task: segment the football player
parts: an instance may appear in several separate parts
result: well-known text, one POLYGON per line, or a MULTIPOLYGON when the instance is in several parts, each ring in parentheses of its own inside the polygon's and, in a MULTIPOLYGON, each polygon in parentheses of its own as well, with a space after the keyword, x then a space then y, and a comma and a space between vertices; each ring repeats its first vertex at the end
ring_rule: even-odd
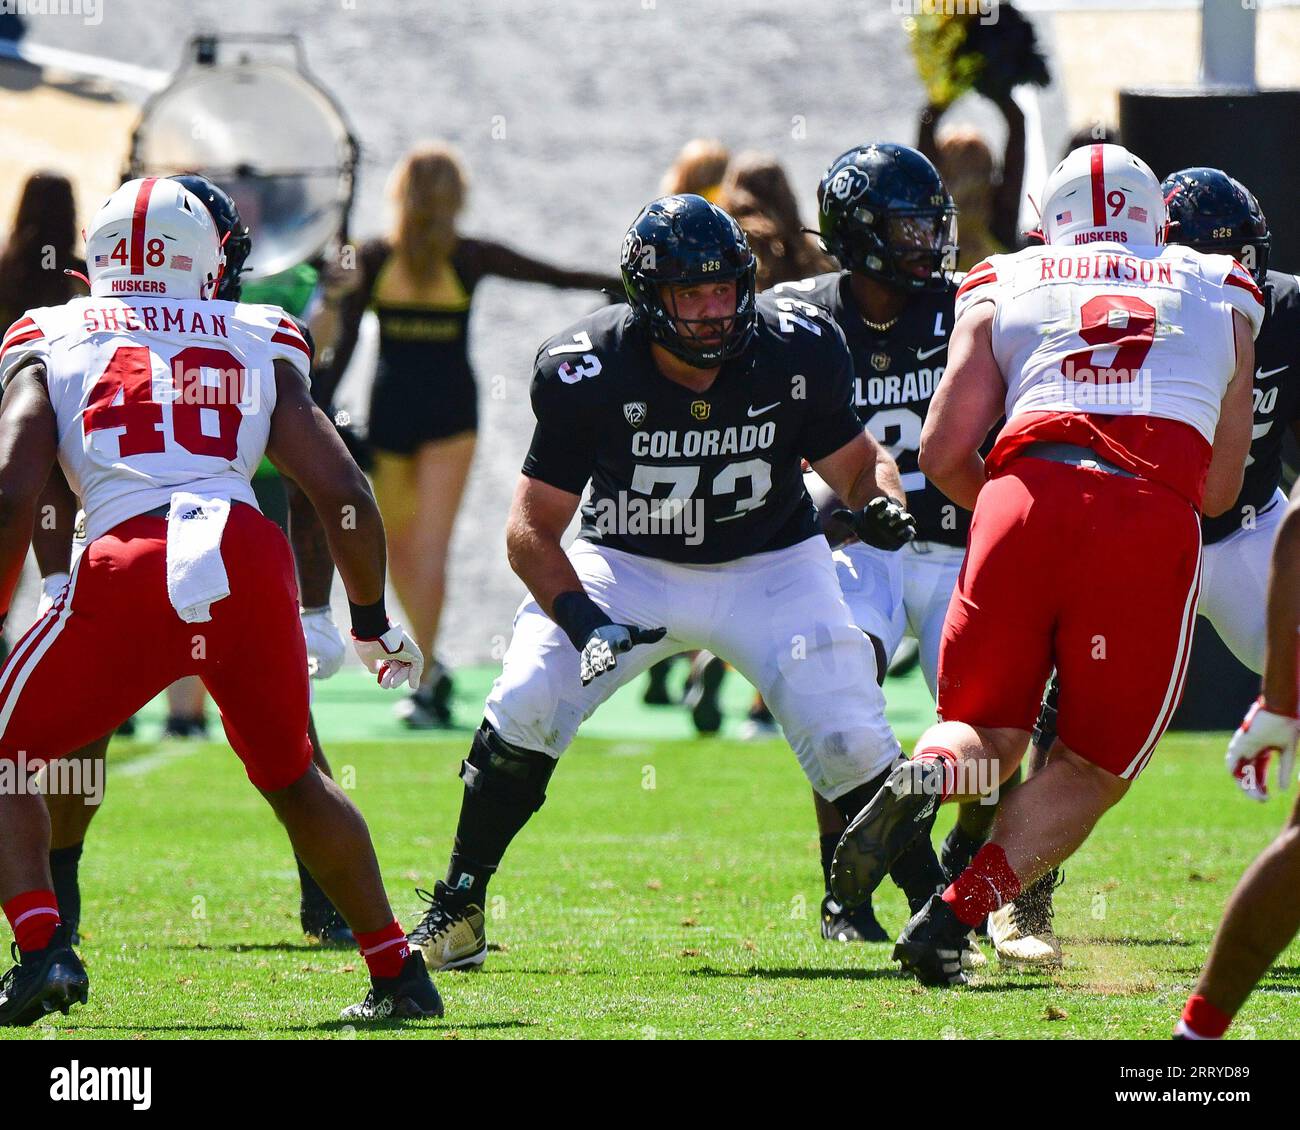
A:
MULTIPOLYGON (((957 292, 951 274, 957 252, 954 204, 935 168, 923 154, 902 144, 859 145, 838 156, 826 172, 817 191, 822 242, 844 269, 777 285, 773 293, 809 301, 827 309, 844 332, 854 364, 854 403, 862 424, 897 461, 908 508, 917 523, 917 537, 895 553, 857 542, 842 545, 833 552, 841 587, 856 624, 873 640, 881 679, 905 632, 918 640, 921 667, 932 696, 935 692, 940 633, 963 558, 970 515, 941 494, 918 468, 917 457, 924 418, 945 366, 957 292)), ((877 921, 869 901, 851 911, 841 906, 828 889, 830 861, 845 826, 837 809, 815 795, 825 890, 821 916, 823 938, 847 941, 887 941, 890 937, 877 921)), ((963 820, 945 845, 944 868, 955 851, 965 855, 953 864, 955 875, 964 867, 988 830, 987 808, 973 804, 963 806, 963 820)))
MULTIPOLYGON (((225 730, 248 775, 286 827, 294 847, 352 928, 372 978, 367 999, 343 1013, 349 1019, 441 1016, 442 1002, 389 907, 365 820, 346 795, 313 764, 308 729, 307 663, 292 560, 282 532, 260 514, 249 480, 265 452, 300 484, 320 514, 348 516, 323 523, 350 599, 356 651, 385 688, 418 681, 424 657, 384 609, 385 550, 382 523, 365 478, 309 395, 309 346, 279 308, 214 300, 225 257, 209 209, 175 180, 144 178, 119 187, 95 216, 86 241, 90 296, 29 312, 9 329, 0 346, 0 612, 7 611, 28 547, 37 503, 56 459, 86 510, 86 544, 61 595, 18 642, 0 672, 0 757, 21 765, 62 758, 113 728, 177 678, 197 673, 221 709, 225 730), (83 690, 71 709, 66 698, 70 680, 83 690)), ((87 999, 88 980, 59 913, 49 868, 49 822, 40 794, 0 794, 0 905, 13 931, 20 963, 0 980, 0 1025, 23 1025, 87 999)))
POLYGON ((1250 439, 1254 340, 1264 316, 1263 297, 1255 281, 1232 257, 1161 245, 1167 220, 1161 187, 1145 164, 1120 146, 1098 144, 1074 151, 1051 173, 1043 194, 1043 246, 988 259, 971 271, 960 288, 950 364, 923 430, 920 465, 955 502, 975 508, 968 553, 944 627, 939 669, 939 723, 922 736, 915 753, 848 828, 833 862, 832 885, 845 902, 858 902, 875 888, 899 846, 933 824, 937 799, 970 798, 990 775, 1006 778, 1024 755, 1052 667, 1059 672, 1058 740, 1047 766, 1002 798, 991 836, 964 872, 909 922, 894 949, 895 959, 927 984, 962 984, 961 942, 968 930, 1073 853, 1146 766, 1182 692, 1201 571, 1200 515, 1226 512, 1240 492, 1250 439), (1007 420, 986 463, 978 451, 988 429, 1004 411, 1007 420))
MULTIPOLYGON (((1296 801, 1286 827, 1250 867, 1234 891, 1195 990, 1186 1003, 1175 1034, 1188 1040, 1221 1038, 1256 984, 1300 928, 1300 801, 1296 801)), ((1252 779, 1261 790, 1273 753, 1279 754, 1279 788, 1288 788, 1294 769, 1297 741, 1300 736, 1300 707, 1296 641, 1300 626, 1300 487, 1296 488, 1278 526, 1271 555, 1272 569, 1267 589, 1267 637, 1263 692, 1229 742, 1228 767, 1239 779, 1252 779)))
MULTIPOLYGON (((852 363, 841 332, 823 309, 796 297, 754 293, 755 259, 735 220, 700 196, 678 194, 649 203, 626 234, 621 269, 629 303, 605 307, 542 344, 531 388, 536 425, 506 529, 510 564, 530 590, 462 772, 465 788, 451 861, 412 937, 434 969, 481 965, 487 952, 483 910, 487 887, 509 844, 542 804, 554 766, 584 720, 621 686, 667 655, 701 647, 729 662, 764 695, 813 787, 847 816, 877 792, 899 754, 877 682, 877 656, 841 600, 833 562, 803 482, 801 459, 806 459, 845 501, 850 526, 862 541, 896 550, 914 535, 894 460, 864 431, 853 408, 852 363), (579 536, 566 553, 560 541, 589 483, 579 536)), ((942 876, 929 841, 918 842, 907 895, 923 902, 942 876)))
MULTIPOLYGON (((1232 255, 1249 270, 1264 294, 1266 311, 1255 345, 1252 440, 1239 496, 1222 516, 1202 518, 1203 560, 1198 613, 1208 619, 1239 661, 1257 673, 1262 672, 1266 634, 1266 586, 1273 543, 1287 505, 1281 488, 1283 439, 1287 428, 1300 437, 1300 284, 1295 276, 1268 268, 1272 234, 1254 194, 1221 170, 1199 167, 1174 172, 1161 183, 1169 214, 1169 242, 1187 244, 1202 252, 1232 255)), ((1014 902, 990 914, 988 929, 1000 958, 1025 966, 1058 965, 1062 958, 1060 944, 1052 928, 1054 888, 1062 881, 1055 869, 1025 890, 1014 902)), ((1054 731, 1049 725, 1031 753, 1029 771, 1034 773, 1048 757, 1054 731)), ((1264 800, 1268 785, 1261 776, 1237 782, 1252 797, 1264 800)), ((1047 710, 1055 708, 1055 682, 1047 710)))
MULTIPOLYGON (((346 650, 328 608, 334 568, 319 518, 302 492, 289 480, 259 473, 252 481, 260 508, 289 534, 298 573, 303 608, 301 616, 311 677, 322 680, 338 672, 346 650), (286 508, 293 520, 285 521, 286 508)), ((79 794, 64 792, 47 797, 51 820, 50 865, 61 914, 74 944, 78 944, 81 904, 79 865, 89 824, 100 806, 88 803, 79 794)), ((74 516, 78 503, 56 465, 40 502, 53 507, 59 520, 33 534, 33 547, 43 578, 38 617, 46 612, 66 587, 72 562, 74 516)), ((227 260, 215 296, 223 301, 240 302, 241 276, 252 247, 251 235, 231 197, 215 183, 195 173, 172 177, 203 202, 211 214, 227 260)), ((353 937, 341 917, 300 859, 296 863, 301 883, 300 922, 305 934, 327 946, 343 948, 353 945, 353 937)), ((315 765, 327 776, 332 776, 313 721, 309 716, 309 732, 315 765)), ((74 755, 80 760, 104 758, 111 734, 102 736, 74 755)), ((312 338, 304 323, 289 316, 310 348, 312 338)))

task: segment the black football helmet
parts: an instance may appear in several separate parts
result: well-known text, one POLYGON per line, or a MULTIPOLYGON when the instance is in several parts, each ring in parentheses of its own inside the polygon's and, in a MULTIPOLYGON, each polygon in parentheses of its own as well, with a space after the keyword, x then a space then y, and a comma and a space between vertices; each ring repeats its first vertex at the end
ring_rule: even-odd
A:
POLYGON ((203 202, 212 216, 219 236, 224 239, 225 266, 214 298, 231 301, 239 301, 242 290, 240 276, 252 247, 250 229, 244 224, 234 201, 221 187, 200 174, 188 173, 171 177, 203 202))
POLYGON ((904 293, 939 290, 947 286, 957 261, 956 206, 934 165, 921 152, 904 145, 886 143, 858 146, 840 155, 825 173, 818 190, 820 232, 825 249, 848 270, 865 274, 904 293))
POLYGON ((1271 246, 1271 231, 1257 199, 1244 185, 1221 170, 1204 167, 1192 167, 1170 174, 1162 183, 1170 220, 1167 242, 1185 244, 1207 253, 1230 254, 1249 270, 1261 287, 1265 284, 1271 246))
POLYGON ((636 318, 652 340, 695 368, 712 368, 745 351, 756 330, 755 290, 756 260, 739 225, 729 214, 697 194, 666 195, 646 205, 627 232, 622 248, 621 271, 627 297, 636 318), (682 319, 677 315, 674 299, 664 288, 674 285, 732 280, 736 280, 736 309, 733 317, 722 319, 682 319), (721 335, 715 342, 701 337, 700 331, 708 328, 721 335))

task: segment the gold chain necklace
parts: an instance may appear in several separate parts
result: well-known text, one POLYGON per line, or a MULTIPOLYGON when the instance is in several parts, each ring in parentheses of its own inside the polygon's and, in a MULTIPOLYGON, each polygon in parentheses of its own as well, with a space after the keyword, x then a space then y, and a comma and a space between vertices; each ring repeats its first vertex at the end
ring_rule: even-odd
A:
POLYGON ((871 329, 877 332, 886 332, 895 326, 901 318, 901 313, 893 318, 883 323, 877 323, 870 320, 863 316, 863 322, 871 329))

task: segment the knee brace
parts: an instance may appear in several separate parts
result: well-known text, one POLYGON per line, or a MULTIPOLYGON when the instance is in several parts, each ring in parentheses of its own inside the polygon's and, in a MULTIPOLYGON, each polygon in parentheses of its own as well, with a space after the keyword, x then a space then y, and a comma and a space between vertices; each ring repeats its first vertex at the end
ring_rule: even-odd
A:
POLYGON ((530 813, 539 810, 545 799, 545 791, 557 761, 545 753, 520 748, 504 741, 485 719, 474 738, 469 756, 462 762, 459 774, 468 792, 484 799, 491 799, 525 807, 530 813))

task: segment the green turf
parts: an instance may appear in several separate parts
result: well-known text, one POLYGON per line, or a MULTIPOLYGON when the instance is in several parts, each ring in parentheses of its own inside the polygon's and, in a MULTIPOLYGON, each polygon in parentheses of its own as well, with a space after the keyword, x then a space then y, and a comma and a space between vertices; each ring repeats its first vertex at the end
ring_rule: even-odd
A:
MULTIPOLYGON (((440 976, 448 1018, 381 1033, 408 1038, 523 1036, 604 1037, 1165 1037, 1200 966, 1226 896, 1244 867, 1283 821, 1286 801, 1259 806, 1236 794, 1222 769, 1222 735, 1169 737, 1136 788, 1072 862, 1057 902, 1068 965, 1055 977, 989 971, 964 991, 925 990, 893 974, 886 946, 827 944, 816 934, 820 886, 810 797, 792 756, 778 741, 579 739, 556 772, 547 804, 513 846, 491 891, 488 930, 493 949, 484 972, 440 976)), ((362 1038, 333 1019, 366 987, 359 958, 307 946, 297 931, 295 873, 285 837, 224 746, 115 744, 106 805, 92 832, 82 867, 85 898, 82 953, 93 980, 90 1005, 16 1035, 139 1038, 236 1036, 362 1038)), ((411 741, 327 741, 336 771, 369 818, 394 904, 408 926, 417 904, 411 888, 430 885, 444 866, 461 793, 454 771, 467 746, 463 733, 411 741)), ((1300 949, 1293 946, 1249 1003, 1236 1032, 1280 1038, 1300 1029, 1300 949)), ((877 900, 881 921, 896 929, 904 919, 902 897, 891 888, 877 900)))

